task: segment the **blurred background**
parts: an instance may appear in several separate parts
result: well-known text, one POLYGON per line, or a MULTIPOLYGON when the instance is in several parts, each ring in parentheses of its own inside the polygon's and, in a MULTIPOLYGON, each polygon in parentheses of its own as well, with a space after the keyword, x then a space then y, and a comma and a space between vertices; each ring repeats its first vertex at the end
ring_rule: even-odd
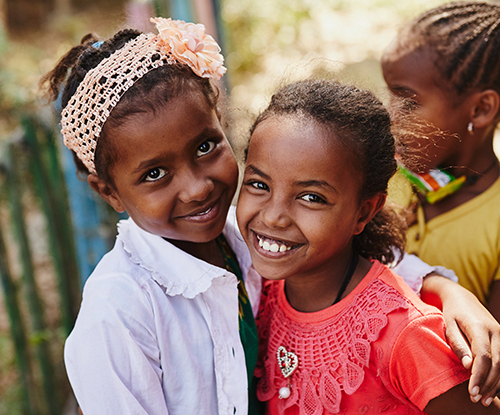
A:
POLYGON ((77 177, 69 152, 62 146, 54 107, 45 104, 39 90, 39 79, 53 67, 57 60, 90 31, 105 39, 126 26, 150 31, 149 17, 153 15, 202 22, 222 46, 228 70, 224 86, 227 92, 227 133, 239 156, 248 137, 248 127, 256 113, 265 106, 272 92, 282 83, 313 74, 347 81, 372 90, 383 99, 386 94, 378 61, 383 51, 403 23, 424 10, 445 2, 437 0, 55 0, 0 0, 0 279, 0 415, 76 414, 76 405, 66 378, 62 355, 64 341, 71 329, 79 306, 82 286, 95 265, 113 243, 117 216, 91 194, 86 183, 77 177))

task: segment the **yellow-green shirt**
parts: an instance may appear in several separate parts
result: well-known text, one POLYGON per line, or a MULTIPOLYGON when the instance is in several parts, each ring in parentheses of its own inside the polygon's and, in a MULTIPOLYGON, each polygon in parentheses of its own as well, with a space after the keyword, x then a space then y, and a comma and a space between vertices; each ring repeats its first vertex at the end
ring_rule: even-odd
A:
MULTIPOLYGON (((410 227, 407 232, 407 252, 415 254, 430 265, 441 265, 447 268, 454 270, 458 277, 460 284, 475 294, 483 304, 487 304, 491 283, 500 279, 500 178, 493 185, 480 195, 457 207, 426 222, 422 206, 418 206, 417 215, 418 220, 416 224, 410 227)), ((398 178, 396 184, 390 187, 390 192, 395 193, 395 199, 401 204, 408 202, 408 187, 400 182, 401 178, 398 178)))

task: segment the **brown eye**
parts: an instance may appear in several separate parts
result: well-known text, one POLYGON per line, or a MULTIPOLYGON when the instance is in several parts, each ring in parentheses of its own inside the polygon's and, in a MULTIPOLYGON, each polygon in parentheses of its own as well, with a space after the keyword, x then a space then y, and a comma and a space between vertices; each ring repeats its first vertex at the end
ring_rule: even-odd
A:
POLYGON ((251 186, 258 190, 268 190, 269 188, 266 184, 261 182, 255 181, 251 183, 251 186))
POLYGON ((145 181, 155 181, 160 179, 166 175, 166 171, 164 169, 160 168, 156 168, 152 169, 146 174, 145 181))
POLYGON ((306 194, 300 197, 300 198, 305 201, 307 202, 316 203, 325 203, 325 200, 321 197, 315 194, 306 194))
POLYGON ((208 154, 213 151, 216 145, 215 142, 211 141, 205 141, 198 147, 197 152, 197 156, 199 157, 208 154))

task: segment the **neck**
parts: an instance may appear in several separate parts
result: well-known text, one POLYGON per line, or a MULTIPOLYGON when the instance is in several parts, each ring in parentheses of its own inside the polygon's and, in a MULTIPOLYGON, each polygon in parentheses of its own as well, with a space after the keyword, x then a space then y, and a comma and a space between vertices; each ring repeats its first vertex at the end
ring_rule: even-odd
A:
POLYGON ((224 267, 224 259, 222 253, 217 244, 215 240, 203 243, 198 243, 186 241, 168 239, 168 241, 174 245, 178 248, 191 255, 199 259, 216 266, 224 267))
MULTIPOLYGON (((285 283, 285 291, 288 302, 295 310, 307 313, 320 311, 332 306, 338 294, 350 263, 351 257, 347 256, 337 267, 330 267, 333 269, 327 274, 313 274, 288 277, 285 283)), ((360 283, 371 267, 371 262, 359 256, 359 261, 354 273, 341 298, 344 298, 360 283)))

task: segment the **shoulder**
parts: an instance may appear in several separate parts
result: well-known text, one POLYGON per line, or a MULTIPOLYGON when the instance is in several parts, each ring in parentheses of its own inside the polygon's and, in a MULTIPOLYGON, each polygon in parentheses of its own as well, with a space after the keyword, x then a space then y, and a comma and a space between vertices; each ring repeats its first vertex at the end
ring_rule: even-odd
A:
MULTIPOLYGON (((438 309, 423 302, 413 289, 409 285, 405 278, 396 273, 392 270, 385 266, 378 279, 388 285, 398 292, 401 296, 405 298, 412 309, 416 311, 416 316, 428 314, 442 314, 438 309)), ((432 271, 432 267, 428 266, 432 271)))
MULTIPOLYGON (((444 336, 444 319, 441 312, 436 308, 423 302, 399 275, 379 263, 375 263, 373 268, 378 267, 378 275, 370 280, 366 287, 357 299, 358 306, 363 308, 368 315, 383 315, 382 321, 386 324, 378 340, 378 346, 386 351, 385 358, 389 358, 402 334, 410 327, 416 327, 416 330, 426 330, 426 324, 430 325, 432 330, 437 330, 440 336, 444 336)), ((418 343, 419 335, 414 335, 418 343)), ((408 333, 416 333, 409 331, 408 333)))

